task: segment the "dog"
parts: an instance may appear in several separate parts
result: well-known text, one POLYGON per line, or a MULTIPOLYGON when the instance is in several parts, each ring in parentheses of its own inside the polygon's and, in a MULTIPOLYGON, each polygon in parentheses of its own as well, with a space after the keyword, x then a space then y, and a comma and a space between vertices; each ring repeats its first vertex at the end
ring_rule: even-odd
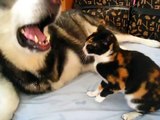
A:
MULTIPOLYGON (((12 118, 18 106, 19 102, 19 98, 18 93, 21 92, 28 94, 39 94, 58 89, 62 87, 83 72, 92 71, 94 72, 93 61, 94 63, 94 57, 86 57, 82 50, 85 40, 87 36, 94 32, 100 23, 99 19, 94 18, 75 10, 68 12, 62 13, 60 16, 61 8, 61 0, 1 0, 0 3, 0 107, 0 120, 8 120, 12 118)), ((153 40, 151 41, 129 35, 124 35, 120 33, 115 34, 120 42, 128 41, 142 43, 154 47, 160 47, 160 43, 153 40)))

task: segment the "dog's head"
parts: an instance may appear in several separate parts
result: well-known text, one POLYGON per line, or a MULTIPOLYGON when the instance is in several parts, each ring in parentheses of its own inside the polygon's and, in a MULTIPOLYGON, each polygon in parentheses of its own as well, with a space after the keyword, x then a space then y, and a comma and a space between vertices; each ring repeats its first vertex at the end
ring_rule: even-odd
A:
POLYGON ((4 45, 8 44, 8 46, 12 46, 11 45, 20 49, 25 49, 33 51, 46 51, 50 49, 50 45, 49 38, 45 35, 44 30, 45 26, 52 22, 56 19, 59 14, 61 1, 59 0, 1 0, 0 3, 0 40, 1 48, 3 47, 2 44, 4 45))

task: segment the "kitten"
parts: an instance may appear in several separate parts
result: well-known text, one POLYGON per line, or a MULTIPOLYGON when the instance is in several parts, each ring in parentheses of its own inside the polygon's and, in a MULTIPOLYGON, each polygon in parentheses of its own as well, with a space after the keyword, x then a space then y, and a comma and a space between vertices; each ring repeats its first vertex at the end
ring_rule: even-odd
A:
POLYGON ((94 56, 95 59, 95 63, 94 63, 96 71, 101 75, 104 79, 95 91, 92 92, 90 91, 86 93, 90 96, 96 96, 95 100, 98 102, 102 102, 105 98, 108 95, 114 93, 118 91, 123 91, 124 94, 128 104, 131 108, 135 110, 135 112, 132 112, 121 115, 124 120, 132 120, 141 115, 144 114, 158 110, 160 107, 160 70, 159 66, 154 63, 150 58, 141 53, 136 51, 132 51, 124 50, 120 48, 116 38, 113 33, 106 29, 102 26, 99 26, 96 32, 91 35, 87 38, 87 40, 83 49, 86 55, 90 56, 94 56))

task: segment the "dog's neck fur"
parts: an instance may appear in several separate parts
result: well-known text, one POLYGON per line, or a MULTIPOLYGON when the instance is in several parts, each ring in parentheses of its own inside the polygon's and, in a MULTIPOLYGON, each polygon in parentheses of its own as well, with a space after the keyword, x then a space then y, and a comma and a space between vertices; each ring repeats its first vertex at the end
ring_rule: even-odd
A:
POLYGON ((0 31, 0 37, 1 35, 0 44, 0 50, 2 55, 10 62, 14 65, 21 70, 26 71, 31 71, 36 74, 37 74, 37 70, 41 69, 45 65, 44 60, 46 56, 49 51, 38 53, 32 51, 32 52, 25 48, 22 48, 19 44, 15 35, 17 34, 15 33, 10 32, 13 30, 10 30, 15 28, 10 27, 13 25, 9 25, 13 22, 9 21, 13 19, 7 17, 11 15, 7 15, 11 13, 6 11, 6 14, 3 14, 3 19, 0 20, 0 23, 3 23, 2 25, 0 24, 1 25, 1 29, 3 29, 3 31, 0 31), (12 37, 10 39, 10 36, 14 36, 12 37), (6 22, 7 20, 9 22, 6 22), (4 25, 5 23, 7 24, 5 25, 4 25))

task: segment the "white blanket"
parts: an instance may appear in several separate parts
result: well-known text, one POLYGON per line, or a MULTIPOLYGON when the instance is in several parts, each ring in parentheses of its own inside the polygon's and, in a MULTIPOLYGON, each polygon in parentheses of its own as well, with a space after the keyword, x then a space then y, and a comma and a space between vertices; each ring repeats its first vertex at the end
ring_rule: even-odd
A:
MULTIPOLYGON (((33 96, 21 95, 21 102, 19 108, 15 114, 14 119, 12 120, 122 120, 121 117, 122 114, 133 110, 128 107, 128 106, 125 99, 124 98, 123 94, 120 93, 108 96, 102 103, 98 103, 94 101, 94 98, 91 98, 86 95, 87 90, 94 90, 101 81, 101 79, 97 74, 91 73, 86 73, 78 77, 71 83, 67 85, 61 89, 53 92, 37 96, 33 96)), ((131 50, 137 50, 141 52, 142 52, 150 57, 160 66, 160 49, 156 48, 151 48, 143 45, 137 44, 125 43, 121 45, 131 50)), ((160 110, 157 112, 145 115, 140 119, 142 120, 160 120, 160 110)))

